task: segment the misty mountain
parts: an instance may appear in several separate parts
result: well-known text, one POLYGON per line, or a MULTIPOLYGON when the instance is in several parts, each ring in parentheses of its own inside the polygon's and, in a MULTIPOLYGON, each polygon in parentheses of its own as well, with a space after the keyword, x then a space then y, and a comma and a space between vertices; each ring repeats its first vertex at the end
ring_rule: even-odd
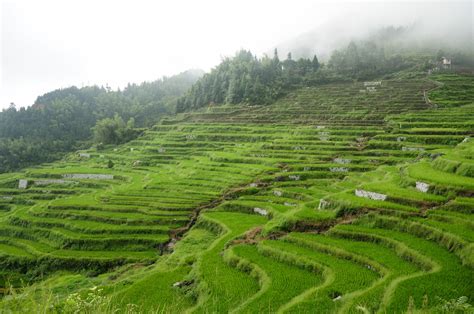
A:
MULTIPOLYGON (((365 42, 369 41, 384 49, 386 53, 390 54, 411 52, 426 53, 433 53, 440 49, 454 53, 461 53, 473 56, 473 42, 472 12, 462 3, 453 2, 451 3, 441 3, 431 6, 420 3, 405 3, 400 5, 375 3, 350 5, 338 18, 331 19, 322 23, 317 27, 276 45, 277 48, 283 55, 291 51, 296 58, 307 57, 317 54, 321 61, 327 61, 334 50, 343 48, 351 42, 365 42)), ((272 53, 269 49, 267 53, 272 53)))

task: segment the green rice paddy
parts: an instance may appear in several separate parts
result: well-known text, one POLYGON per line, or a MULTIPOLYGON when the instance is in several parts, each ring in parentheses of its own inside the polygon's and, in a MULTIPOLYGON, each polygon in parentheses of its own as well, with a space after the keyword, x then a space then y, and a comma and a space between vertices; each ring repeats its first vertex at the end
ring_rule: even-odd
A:
MULTIPOLYGON (((121 146, 87 150, 89 158, 72 153, 60 161, 0 176, 0 284, 7 295, 9 283, 15 287, 30 284, 23 292, 35 295, 44 288, 51 289, 61 305, 73 292, 83 296, 95 286, 124 313, 132 307, 138 312, 259 313, 402 313, 411 310, 437 312, 446 301, 466 296, 470 303, 474 302, 474 86, 474 76, 446 74, 424 78, 383 81, 374 93, 361 92, 364 82, 332 84, 298 90, 268 106, 213 106, 164 120, 135 140, 121 146), (28 180, 27 188, 19 189, 19 180, 28 180), (428 91, 430 103, 423 98, 424 91, 428 91), (108 168, 108 160, 113 160, 114 168, 108 168)), ((0 305, 0 312, 29 310, 30 304, 6 295, 0 305)))

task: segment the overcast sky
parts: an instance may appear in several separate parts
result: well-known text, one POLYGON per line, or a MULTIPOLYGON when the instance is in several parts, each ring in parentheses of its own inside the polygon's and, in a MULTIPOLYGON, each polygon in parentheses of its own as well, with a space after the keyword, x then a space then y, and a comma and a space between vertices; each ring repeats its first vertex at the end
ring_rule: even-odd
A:
POLYGON ((366 31, 371 27, 386 25, 405 25, 425 19, 435 20, 440 29, 444 21, 457 21, 462 17, 465 27, 472 27, 472 1, 453 2, 448 0, 440 2, 424 1, 413 3, 406 1, 391 2, 360 1, 270 0, 201 0, 197 1, 187 0, 148 1, 132 0, 117 1, 61 0, 0 0, 1 55, 0 108, 6 108, 12 101, 19 106, 31 105, 37 96, 57 88, 107 83, 114 88, 132 81, 136 83, 178 73, 191 68, 207 70, 218 64, 222 57, 231 55, 241 48, 249 49, 259 55, 269 51, 281 43, 290 42, 302 34, 318 29, 320 35, 346 37, 366 31))

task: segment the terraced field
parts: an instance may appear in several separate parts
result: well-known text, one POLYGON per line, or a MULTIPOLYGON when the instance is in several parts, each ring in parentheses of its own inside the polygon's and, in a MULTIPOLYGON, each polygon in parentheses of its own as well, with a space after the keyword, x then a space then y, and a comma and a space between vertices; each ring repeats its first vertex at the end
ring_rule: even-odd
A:
POLYGON ((166 312, 295 312, 299 313, 360 312, 402 312, 416 308, 434 311, 446 301, 464 296, 472 303, 474 299, 474 143, 470 138, 474 132, 474 80, 472 76, 441 75, 426 79, 385 80, 373 90, 365 88, 363 82, 336 84, 298 90, 270 106, 215 106, 164 120, 139 138, 123 146, 72 154, 62 161, 12 174, 0 174, 0 265, 19 276, 49 275, 58 294, 71 292, 69 276, 80 276, 73 290, 80 291, 99 284, 117 305, 137 304, 141 311, 159 310, 166 312), (19 180, 28 180, 28 188, 19 189, 19 180), (113 169, 107 167, 109 159, 114 163, 113 169))

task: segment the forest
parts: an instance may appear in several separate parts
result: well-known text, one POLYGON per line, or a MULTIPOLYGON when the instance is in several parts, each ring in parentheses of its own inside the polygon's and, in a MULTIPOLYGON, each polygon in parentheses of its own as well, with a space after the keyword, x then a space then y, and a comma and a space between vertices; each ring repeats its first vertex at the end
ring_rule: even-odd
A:
POLYGON ((232 104, 244 103, 251 104, 268 104, 274 101, 289 91, 302 86, 313 86, 335 82, 369 79, 398 71, 416 64, 412 57, 396 54, 387 56, 383 48, 378 47, 374 41, 365 41, 359 43, 353 42, 349 43, 346 48, 334 51, 327 63, 320 63, 316 54, 311 58, 300 58, 294 61, 290 52, 282 62, 279 57, 276 48, 272 57, 265 56, 258 58, 249 51, 241 50, 232 58, 226 58, 215 68, 196 83, 186 95, 178 100, 177 108, 178 112, 195 109, 208 105, 225 103, 232 104))
MULTIPOLYGON (((59 89, 38 97, 33 105, 27 108, 17 109, 14 104, 0 113, 0 172, 5 172, 31 165, 54 160, 61 156, 66 152, 93 144, 93 132, 92 128, 98 124, 97 130, 109 120, 100 121, 106 119, 113 119, 116 115, 118 120, 133 121, 133 128, 142 128, 151 126, 164 115, 174 113, 177 99, 203 74, 198 70, 192 70, 171 77, 167 77, 151 82, 146 82, 139 84, 130 84, 122 90, 114 91, 107 87, 91 86, 79 88, 74 86, 63 89, 59 89)), ((124 141, 116 137, 109 142, 117 144, 124 141)), ((112 128, 119 128, 122 124, 116 123, 112 128)), ((128 140, 132 138, 128 135, 124 137, 128 140)), ((110 140, 106 139, 104 145, 110 140)))

